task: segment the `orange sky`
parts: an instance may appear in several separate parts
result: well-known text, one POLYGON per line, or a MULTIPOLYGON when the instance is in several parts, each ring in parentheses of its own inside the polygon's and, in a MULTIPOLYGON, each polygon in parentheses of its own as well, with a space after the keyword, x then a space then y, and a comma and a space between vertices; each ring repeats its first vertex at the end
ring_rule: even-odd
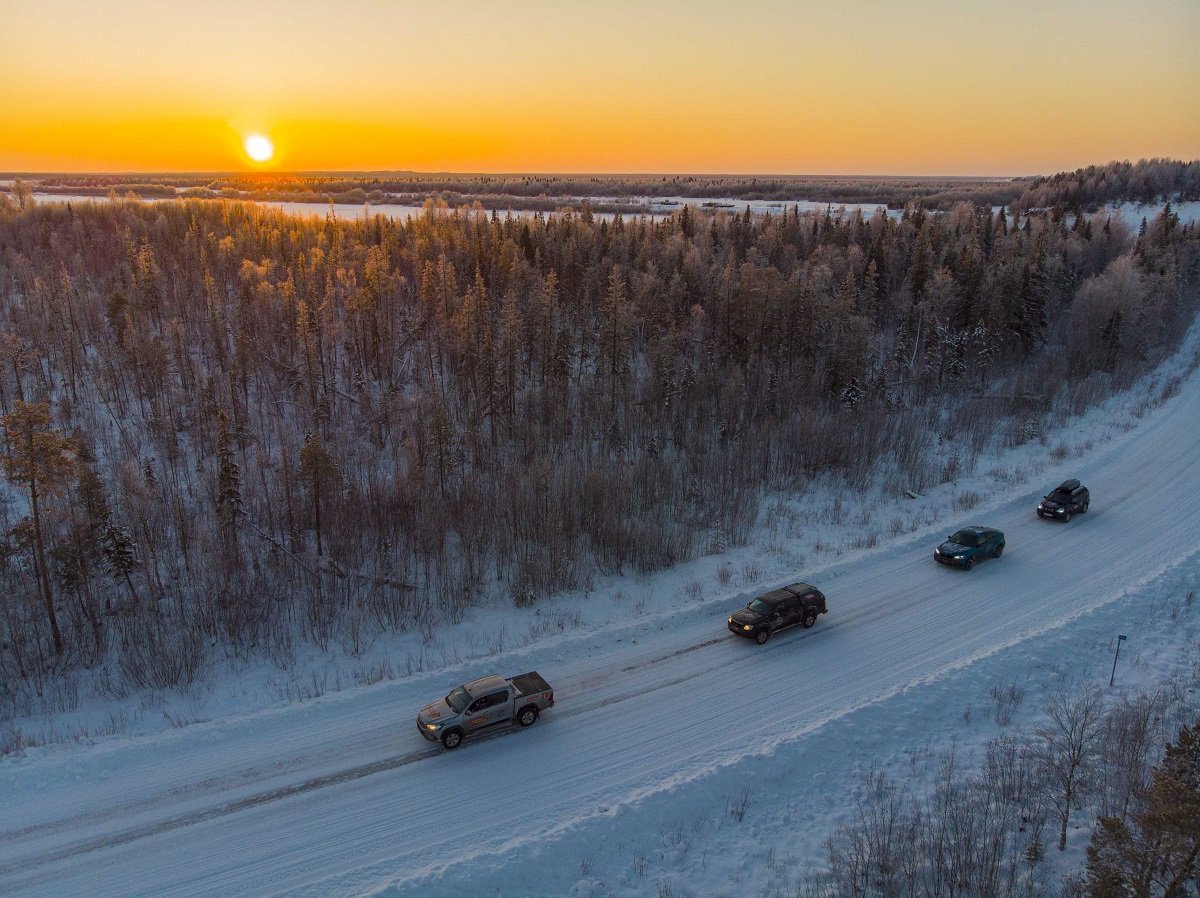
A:
POLYGON ((0 60, 0 171, 348 170, 626 172, 762 172, 812 174, 1045 174, 1111 160, 1163 156, 1200 159, 1200 3, 1195 0, 1081 0, 982 2, 966 0, 811 0, 536 2, 373 0, 215 0, 194 4, 91 0, 0 0, 0 18, 7 34, 0 60), (243 141, 251 132, 270 136, 277 156, 264 166, 250 162, 243 141))

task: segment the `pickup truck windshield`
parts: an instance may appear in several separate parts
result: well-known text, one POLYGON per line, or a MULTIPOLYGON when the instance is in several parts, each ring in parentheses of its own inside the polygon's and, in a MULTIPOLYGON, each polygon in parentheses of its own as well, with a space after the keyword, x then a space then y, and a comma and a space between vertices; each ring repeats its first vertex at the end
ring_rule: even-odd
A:
POLYGON ((773 606, 756 598, 748 604, 748 609, 756 613, 765 616, 769 616, 774 610, 773 606))
POLYGON ((460 686, 447 695, 445 700, 452 710, 456 713, 461 713, 471 703, 471 697, 464 688, 460 686))

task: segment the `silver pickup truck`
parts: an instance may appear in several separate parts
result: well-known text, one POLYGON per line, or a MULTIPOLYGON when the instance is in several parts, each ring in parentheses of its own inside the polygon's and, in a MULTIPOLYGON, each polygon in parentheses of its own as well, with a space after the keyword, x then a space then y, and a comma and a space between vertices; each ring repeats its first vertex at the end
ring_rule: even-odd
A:
POLYGON ((467 735, 514 723, 526 727, 534 723, 541 711, 554 706, 554 694, 548 683, 536 672, 529 672, 509 678, 493 675, 474 680, 454 689, 444 698, 421 709, 417 719, 417 727, 423 737, 430 741, 440 741, 445 749, 455 749, 467 735))

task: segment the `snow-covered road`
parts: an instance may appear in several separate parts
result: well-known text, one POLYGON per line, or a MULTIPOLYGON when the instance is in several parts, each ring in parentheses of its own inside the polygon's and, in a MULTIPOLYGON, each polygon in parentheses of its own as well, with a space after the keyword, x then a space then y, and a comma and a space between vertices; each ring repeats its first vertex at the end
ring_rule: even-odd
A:
POLYGON ((817 765, 822 728, 846 714, 937 680, 1100 607, 1188 560, 1200 548, 1200 376, 1192 374, 1179 394, 1145 416, 1136 427, 1033 485, 1023 486, 949 524, 982 523, 1004 529, 1006 554, 967 573, 938 566, 930 557, 938 536, 906 537, 824 569, 797 571, 827 592, 830 610, 812 630, 787 631, 761 647, 726 633, 725 617, 740 597, 709 600, 500 654, 491 660, 327 696, 323 700, 40 757, 29 763, 0 762, 0 892, 17 895, 177 895, 356 894, 389 887, 400 893, 436 884, 451 864, 460 883, 473 864, 511 863, 569 828, 711 775, 717 769, 760 753, 763 766, 797 761, 775 749, 805 738, 817 765), (505 733, 445 753, 420 739, 413 722, 418 707, 465 679, 486 672, 514 673, 537 668, 555 686, 557 706, 530 730, 505 733), (1032 511, 1040 494, 1067 476, 1078 476, 1092 489, 1092 511, 1066 525, 1036 519, 1032 511))

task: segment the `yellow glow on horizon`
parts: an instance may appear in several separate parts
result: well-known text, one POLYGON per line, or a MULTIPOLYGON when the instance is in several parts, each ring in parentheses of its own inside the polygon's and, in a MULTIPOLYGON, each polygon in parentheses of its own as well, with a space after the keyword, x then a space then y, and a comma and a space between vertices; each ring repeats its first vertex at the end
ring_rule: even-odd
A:
POLYGON ((697 7, 689 0, 618 0, 601 14, 589 4, 517 5, 465 0, 450 8, 417 0, 343 0, 336 5, 306 0, 210 0, 203 15, 188 7, 121 0, 41 0, 37 5, 0 0, 5 19, 22 34, 0 57, 0 171, 404 170, 478 172, 591 172, 1016 175, 1050 173, 1093 163, 1157 156, 1200 159, 1200 9, 1195 0, 1146 0, 1135 7, 1112 0, 1006 0, 914 0, 906 4, 836 4, 767 0, 697 7), (268 133, 275 152, 258 161, 245 136, 268 133), (71 45, 63 43, 62 22, 72 22, 71 45), (386 48, 363 35, 388 35, 386 48))
POLYGON ((270 161, 274 155, 274 146, 268 138, 259 134, 252 134, 247 137, 244 144, 246 153, 254 162, 263 163, 270 161))

